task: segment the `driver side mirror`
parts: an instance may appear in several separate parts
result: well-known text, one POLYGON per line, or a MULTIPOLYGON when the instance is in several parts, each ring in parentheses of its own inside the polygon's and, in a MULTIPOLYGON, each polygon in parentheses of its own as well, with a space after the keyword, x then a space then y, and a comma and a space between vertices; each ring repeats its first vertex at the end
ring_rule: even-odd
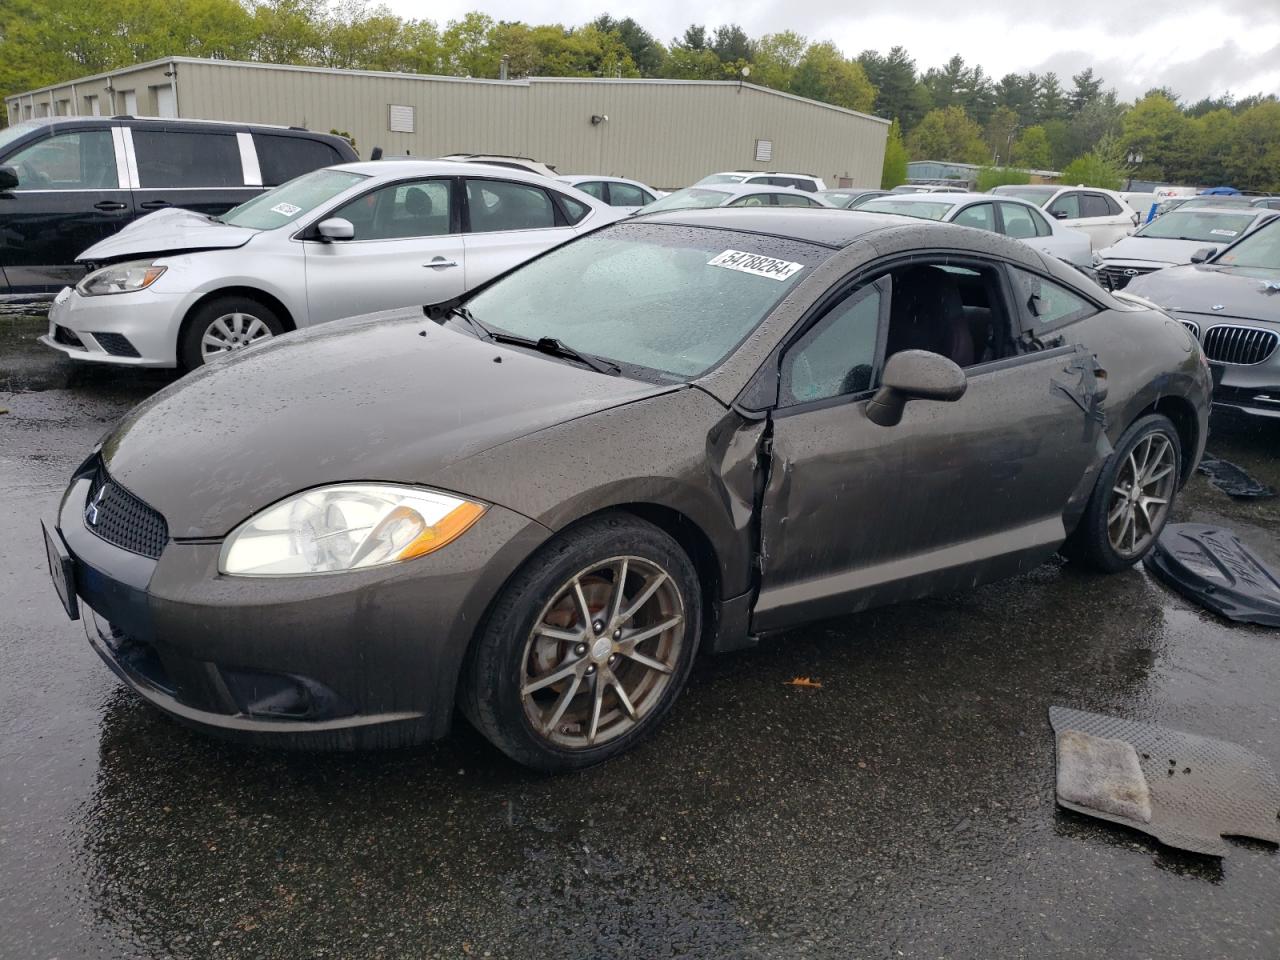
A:
POLYGON ((1053 212, 1052 215, 1055 219, 1062 220, 1068 219, 1068 214, 1066 210, 1059 209, 1053 212))
POLYGON ((12 166, 3 164, 0 168, 0 190, 6 190, 18 187, 19 183, 19 178, 16 169, 12 166))
POLYGON ((1206 247, 1198 250, 1193 253, 1190 258, 1190 262, 1193 264, 1203 263, 1211 259, 1218 252, 1216 247, 1206 247))
POLYGON ((328 242, 353 239, 355 234, 354 226, 349 220, 342 218, 330 218, 318 223, 317 231, 322 241, 328 242))
POLYGON ((907 400, 918 399, 945 402, 954 402, 963 396, 967 388, 967 379, 962 369, 954 362, 940 354, 921 350, 906 350, 891 355, 885 367, 880 388, 866 406, 866 415, 872 422, 882 426, 893 426, 900 423, 907 400))

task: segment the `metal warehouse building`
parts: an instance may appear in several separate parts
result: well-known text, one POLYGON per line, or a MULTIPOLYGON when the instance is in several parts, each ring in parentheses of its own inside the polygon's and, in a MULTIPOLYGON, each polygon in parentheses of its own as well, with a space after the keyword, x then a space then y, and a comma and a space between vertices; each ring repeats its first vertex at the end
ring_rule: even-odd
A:
POLYGON ((824 177, 829 185, 879 186, 888 121, 743 82, 554 78, 487 80, 174 57, 100 74, 4 98, 10 122, 43 116, 120 114, 269 123, 349 132, 364 157, 377 145, 389 155, 409 153, 428 157, 458 152, 524 155, 547 162, 563 172, 630 176, 662 188, 685 186, 716 170, 747 169, 804 172, 824 177))

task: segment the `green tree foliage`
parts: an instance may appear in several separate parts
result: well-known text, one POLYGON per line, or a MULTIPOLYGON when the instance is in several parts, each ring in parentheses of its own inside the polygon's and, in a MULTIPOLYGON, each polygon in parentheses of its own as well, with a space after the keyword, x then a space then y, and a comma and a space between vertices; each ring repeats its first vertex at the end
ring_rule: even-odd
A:
POLYGON ((1052 158, 1049 140, 1044 127, 1036 125, 1027 128, 1020 133, 1013 146, 1012 162, 1025 168, 1043 170, 1050 169, 1052 158))
POLYGON ((926 86, 918 81, 915 62, 903 47, 895 46, 884 56, 873 50, 863 51, 857 58, 877 92, 873 111, 880 116, 898 120, 908 129, 914 128, 932 106, 931 94, 926 86))
POLYGON ((1016 112, 1006 106, 1001 105, 993 111, 984 128, 984 137, 990 158, 998 158, 997 163, 1009 163, 1013 139, 1018 129, 1018 118, 1016 112))
POLYGON ((641 76, 652 77, 660 75, 661 68, 666 57, 666 50, 660 42, 632 18, 627 17, 619 21, 605 13, 589 24, 603 34, 615 34, 625 47, 641 76))
POLYGON ((929 112, 907 139, 907 150, 912 159, 982 164, 988 158, 981 128, 958 104, 943 109, 934 109, 929 112))
POLYGON ((796 69, 791 91, 798 95, 859 111, 870 111, 874 105, 875 91, 861 65, 855 60, 846 59, 832 42, 811 44, 796 69))
POLYGON ((976 181, 975 189, 980 192, 986 192, 997 186, 1027 184, 1032 181, 1028 171, 1010 167, 984 167, 979 171, 976 181))
POLYGON ((1061 182, 1065 184, 1090 186, 1113 190, 1119 190, 1122 186, 1122 171, 1112 162, 1095 150, 1075 159, 1062 170, 1061 182))
POLYGON ((881 189, 891 189, 907 181, 908 155, 902 136, 900 122, 895 119, 891 124, 887 137, 882 172, 881 189))
POLYGON ((808 40, 790 30, 779 33, 765 35, 756 43, 755 56, 750 77, 751 82, 779 90, 788 91, 792 88, 796 71, 808 46, 808 40))

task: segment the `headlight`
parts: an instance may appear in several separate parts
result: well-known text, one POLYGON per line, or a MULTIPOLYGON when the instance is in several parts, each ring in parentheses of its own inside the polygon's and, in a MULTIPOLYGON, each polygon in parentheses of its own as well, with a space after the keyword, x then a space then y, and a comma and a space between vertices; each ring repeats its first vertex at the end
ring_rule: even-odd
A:
POLYGON ((485 505, 442 493, 418 488, 379 484, 342 484, 299 493, 252 517, 231 533, 222 547, 219 563, 220 573, 243 576, 291 576, 354 570, 407 560, 438 550, 465 532, 485 512, 485 505))
POLYGON ((1092 256, 1092 262, 1095 267, 1101 266, 1103 262, 1103 258, 1099 252, 1094 252, 1092 256))
POLYGON ((76 289, 82 296, 96 296, 131 292, 147 288, 166 271, 167 267, 155 265, 153 260, 142 260, 109 265, 88 275, 77 284, 76 289))

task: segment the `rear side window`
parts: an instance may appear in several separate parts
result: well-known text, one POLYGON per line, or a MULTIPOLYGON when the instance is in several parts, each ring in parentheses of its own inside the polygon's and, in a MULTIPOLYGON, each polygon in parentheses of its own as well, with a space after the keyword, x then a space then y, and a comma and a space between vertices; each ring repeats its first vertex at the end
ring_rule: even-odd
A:
POLYGON ((567 219, 570 224, 577 224, 586 216, 590 209, 587 205, 575 199, 562 194, 556 193, 559 199, 567 219))
POLYGON ((610 186, 610 204, 616 206, 643 206, 653 201, 653 197, 638 187, 628 184, 613 182, 610 186))
POLYGON ((233 132, 192 132, 133 128, 132 135, 138 167, 139 184, 143 188, 162 188, 237 187, 245 185, 237 140, 233 132))
POLYGON ((1097 313, 1098 309, 1090 302, 1058 283, 1017 268, 1010 268, 1013 275, 1015 294, 1028 331, 1035 333, 1040 333, 1066 325, 1097 313))
POLYGON ((1113 212, 1108 205, 1108 200, 1103 194, 1087 193, 1080 196, 1080 216, 1086 218, 1107 217, 1119 212, 1118 206, 1113 212))
POLYGON ((276 186, 316 169, 344 162, 337 150, 325 142, 304 137, 294 137, 253 133, 252 138, 257 153, 264 186, 276 186))
POLYGON ((959 225, 990 231, 995 231, 994 205, 990 203, 980 203, 968 207, 955 217, 952 222, 959 225))
POLYGON ((818 205, 806 196, 795 194, 774 194, 774 202, 779 206, 804 207, 812 207, 818 205))
POLYGON ((467 180, 467 197, 470 220, 470 232, 475 233, 555 227, 555 208, 546 190, 528 184, 497 180, 467 180))
POLYGON ((590 181, 588 182, 581 182, 573 185, 579 190, 597 199, 605 201, 605 187, 602 181, 590 181))
POLYGON ((5 160, 6 164, 14 167, 19 177, 18 190, 62 190, 115 189, 119 187, 111 131, 96 130, 57 134, 30 145, 5 160))
POLYGON ((770 195, 766 194, 751 194, 737 199, 731 202, 728 206, 739 207, 753 207, 770 205, 770 195))
POLYGON ((1047 236, 1051 234, 1051 228, 1039 213, 1026 205, 1003 202, 1000 205, 1004 228, 1004 234, 1012 238, 1023 239, 1039 236, 1047 236))

